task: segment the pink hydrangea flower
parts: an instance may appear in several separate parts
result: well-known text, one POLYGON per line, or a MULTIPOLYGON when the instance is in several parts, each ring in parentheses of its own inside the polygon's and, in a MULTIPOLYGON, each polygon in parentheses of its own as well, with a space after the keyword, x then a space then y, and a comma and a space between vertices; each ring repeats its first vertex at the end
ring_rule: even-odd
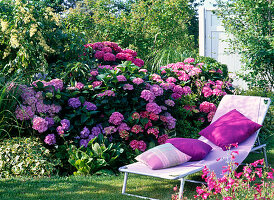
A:
POLYGON ((118 130, 113 126, 107 126, 109 127, 105 127, 104 130, 105 134, 108 135, 109 135, 116 132, 118 130))
POLYGON ((134 112, 131 117, 133 117, 131 118, 135 120, 136 119, 140 119, 140 114, 138 112, 134 112))
POLYGON ((128 140, 129 139, 129 135, 128 131, 124 130, 120 131, 119 130, 119 134, 122 139, 128 140))
POLYGON ((60 79, 51 79, 53 80, 49 81, 48 85, 50 85, 54 86, 55 90, 62 90, 63 88, 63 81, 60 79))
POLYGON ((146 106, 146 110, 149 112, 153 113, 158 114, 162 111, 160 107, 161 106, 159 106, 155 103, 148 103, 146 106))
POLYGON ((147 101, 151 102, 154 101, 155 97, 155 95, 149 90, 144 90, 141 92, 141 96, 139 96, 147 101))
POLYGON ((84 84, 80 82, 77 82, 75 87, 80 90, 83 88, 84 88, 84 84))
POLYGON ((181 94, 177 93, 172 93, 171 97, 174 99, 179 99, 183 96, 181 94))
POLYGON ((138 149, 143 152, 145 151, 147 147, 145 142, 142 140, 138 142, 138 149))
POLYGON ((93 56, 97 59, 103 59, 104 58, 104 54, 106 54, 102 51, 96 51, 95 55, 93 56))
POLYGON ((202 93, 204 94, 204 98, 205 96, 206 98, 212 95, 213 93, 212 89, 210 87, 204 86, 202 90, 202 93))
POLYGON ((223 91, 219 89, 215 88, 214 90, 213 88, 213 95, 220 96, 224 95, 223 94, 223 91))
POLYGON ((183 94, 186 95, 193 93, 192 92, 190 87, 188 86, 184 86, 183 89, 183 94))
POLYGON ((133 50, 129 49, 126 49, 121 52, 124 53, 130 54, 134 57, 137 57, 137 52, 133 50))
POLYGON ((150 91, 155 95, 153 96, 159 96, 163 95, 163 89, 158 85, 155 84, 150 87, 150 91))
POLYGON ((152 74, 152 80, 159 82, 163 81, 162 80, 160 75, 156 74, 152 74))
POLYGON ((149 128, 147 131, 148 134, 152 134, 157 138, 158 138, 159 130, 156 128, 149 128))
POLYGON ((211 122, 215 114, 215 112, 209 112, 207 116, 208 122, 211 122))
POLYGON ((186 58, 184 61, 184 63, 191 63, 195 62, 195 59, 193 58, 186 58))
POLYGON ((141 72, 146 73, 147 71, 147 69, 140 69, 139 72, 141 72))
POLYGON ((150 113, 149 115, 149 119, 154 120, 152 121, 157 121, 159 119, 159 115, 158 115, 154 113, 150 113))
POLYGON ((134 78, 132 82, 135 84, 139 85, 144 82, 143 79, 139 78, 134 78))
POLYGON ((95 76, 99 75, 98 74, 98 71, 93 70, 93 71, 90 72, 90 75, 95 76))
POLYGON ((125 84, 123 87, 124 90, 133 90, 134 89, 133 85, 129 84, 125 84))
POLYGON ((32 122, 33 124, 32 128, 36 130, 40 133, 42 133, 46 131, 47 131, 48 127, 48 122, 44 119, 40 117, 36 117, 32 120, 34 121, 32 122))
POLYGON ((105 53, 103 58, 104 58, 105 61, 115 61, 116 60, 116 56, 114 54, 110 53, 105 53))
POLYGON ((56 143, 56 139, 54 134, 49 134, 45 137, 44 142, 49 145, 54 145, 56 143))
POLYGON ((161 83, 160 86, 165 90, 174 89, 172 88, 176 85, 173 83, 161 83))
POLYGON ((143 132, 143 130, 141 126, 139 125, 135 125, 131 128, 131 132, 136 133, 134 134, 139 134, 137 133, 143 132))
POLYGON ((117 78, 118 81, 121 82, 127 81, 126 77, 123 75, 118 75, 117 78))
POLYGON ((175 83, 177 81, 176 78, 172 77, 168 77, 166 80, 167 83, 175 83))
POLYGON ((102 85, 102 81, 94 81, 92 84, 93 88, 97 87, 102 85))
POLYGON ((223 71, 220 69, 219 69, 215 72, 222 74, 223 74, 223 71))
POLYGON ((181 75, 177 77, 179 78, 178 79, 182 81, 186 81, 190 79, 189 75, 187 73, 183 72, 179 74, 181 75))
POLYGON ((124 119, 124 117, 121 113, 117 112, 113 112, 110 117, 108 121, 110 122, 108 123, 111 123, 115 125, 120 125, 124 119))

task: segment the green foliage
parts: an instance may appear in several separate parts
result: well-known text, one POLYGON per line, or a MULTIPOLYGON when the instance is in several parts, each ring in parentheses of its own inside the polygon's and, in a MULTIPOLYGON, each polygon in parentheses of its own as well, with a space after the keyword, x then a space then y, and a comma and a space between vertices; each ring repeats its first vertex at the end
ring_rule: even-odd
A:
POLYGON ((93 41, 114 41, 118 43, 123 47, 128 47, 138 51, 139 55, 142 59, 149 58, 151 54, 156 54, 161 49, 172 47, 176 48, 178 47, 193 50, 197 43, 194 38, 198 36, 197 32, 198 28, 197 19, 195 16, 195 9, 189 4, 190 0, 184 0, 180 1, 174 0, 170 1, 154 0, 145 1, 141 0, 137 1, 127 1, 127 2, 111 0, 102 0, 96 1, 92 0, 88 0, 74 9, 68 14, 67 23, 70 27, 86 34, 93 41))
POLYGON ((70 157, 68 162, 78 170, 73 174, 76 175, 82 175, 95 174, 93 173, 100 171, 103 173, 107 171, 102 171, 100 170, 104 170, 108 169, 109 170, 117 168, 117 162, 118 158, 123 151, 125 151, 121 148, 120 144, 116 143, 116 144, 112 143, 101 134, 100 134, 95 138, 90 141, 87 147, 88 148, 79 148, 79 149, 72 145, 70 149, 69 148, 69 153, 70 157))
POLYGON ((0 139, 4 138, 8 136, 11 137, 13 132, 16 132, 16 135, 20 135, 21 129, 21 125, 16 118, 14 114, 14 112, 16 108, 18 103, 17 98, 18 100, 19 96, 17 93, 17 87, 15 82, 11 81, 6 81, 6 80, 2 74, 0 76, 0 139))
POLYGON ((274 45, 273 38, 273 17, 272 13, 273 11, 274 1, 268 0, 231 0, 227 1, 218 1, 219 9, 215 12, 222 20, 226 31, 234 36, 229 39, 231 46, 231 50, 237 52, 241 55, 244 66, 240 77, 247 81, 250 87, 257 86, 263 88, 267 87, 271 91, 274 85, 273 76, 274 45))
POLYGON ((0 144, 0 177, 19 176, 49 176, 56 173, 55 167, 59 164, 59 160, 53 157, 49 150, 48 150, 41 144, 37 138, 25 138, 15 137, 15 138, 3 140, 0 144))

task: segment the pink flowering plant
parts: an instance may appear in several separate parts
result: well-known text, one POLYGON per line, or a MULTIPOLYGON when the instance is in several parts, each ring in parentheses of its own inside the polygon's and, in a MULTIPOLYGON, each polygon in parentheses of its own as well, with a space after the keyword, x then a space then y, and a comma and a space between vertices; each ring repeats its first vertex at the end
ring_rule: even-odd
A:
MULTIPOLYGON (((199 57, 197 62, 194 58, 186 58, 183 62, 173 63, 166 66, 162 66, 159 73, 162 76, 154 77, 154 80, 158 82, 167 89, 171 87, 173 92, 171 96, 176 103, 177 109, 174 109, 174 113, 172 113, 178 120, 176 130, 179 136, 188 137, 196 137, 200 129, 208 125, 211 121, 215 113, 218 103, 222 97, 228 93, 232 93, 232 86, 227 77, 227 71, 226 67, 216 62, 212 64, 212 61, 208 63, 199 62, 200 58, 199 57)), ((205 59, 206 62, 209 59, 205 59)))

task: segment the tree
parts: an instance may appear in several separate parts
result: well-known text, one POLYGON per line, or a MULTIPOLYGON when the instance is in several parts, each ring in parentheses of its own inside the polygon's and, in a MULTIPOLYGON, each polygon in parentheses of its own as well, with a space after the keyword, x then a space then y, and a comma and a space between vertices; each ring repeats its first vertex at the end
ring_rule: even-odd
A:
POLYGON ((268 0, 229 0, 225 2, 218 0, 217 3, 219 9, 214 12, 222 19, 226 31, 234 36, 229 39, 231 46, 231 51, 239 53, 241 56, 243 64, 244 62, 243 72, 238 75, 248 82, 250 87, 254 86, 267 87, 268 89, 273 91, 274 82, 273 81, 273 76, 274 44, 272 32, 273 32, 273 12, 274 1, 268 0))

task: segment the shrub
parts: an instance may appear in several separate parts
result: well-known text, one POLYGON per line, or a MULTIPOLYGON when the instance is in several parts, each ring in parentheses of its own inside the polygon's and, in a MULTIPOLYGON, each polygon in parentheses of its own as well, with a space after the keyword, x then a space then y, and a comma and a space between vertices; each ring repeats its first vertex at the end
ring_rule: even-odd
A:
POLYGON ((273 29, 272 10, 274 2, 270 0, 260 1, 262 0, 240 0, 236 1, 217 1, 219 9, 214 12, 222 19, 226 32, 233 35, 229 40, 231 47, 231 51, 238 52, 241 56, 244 65, 240 77, 247 81, 250 87, 254 87, 268 88, 269 91, 273 91, 273 68, 273 44, 274 46, 272 34, 273 29))
POLYGON ((118 168, 120 163, 118 162, 120 154, 123 154, 124 149, 122 149, 120 144, 116 143, 116 144, 112 143, 100 133, 97 137, 89 141, 87 148, 82 147, 78 148, 75 146, 71 146, 69 150, 69 163, 78 170, 73 175, 91 175, 99 171, 104 171, 108 170, 109 171, 116 172, 118 168))
POLYGON ((48 149, 46 149, 40 141, 36 138, 24 138, 14 137, 16 138, 2 140, 0 144, 0 173, 1 177, 18 176, 49 176, 54 174, 57 172, 55 167, 60 164, 60 161, 53 156, 48 149))

